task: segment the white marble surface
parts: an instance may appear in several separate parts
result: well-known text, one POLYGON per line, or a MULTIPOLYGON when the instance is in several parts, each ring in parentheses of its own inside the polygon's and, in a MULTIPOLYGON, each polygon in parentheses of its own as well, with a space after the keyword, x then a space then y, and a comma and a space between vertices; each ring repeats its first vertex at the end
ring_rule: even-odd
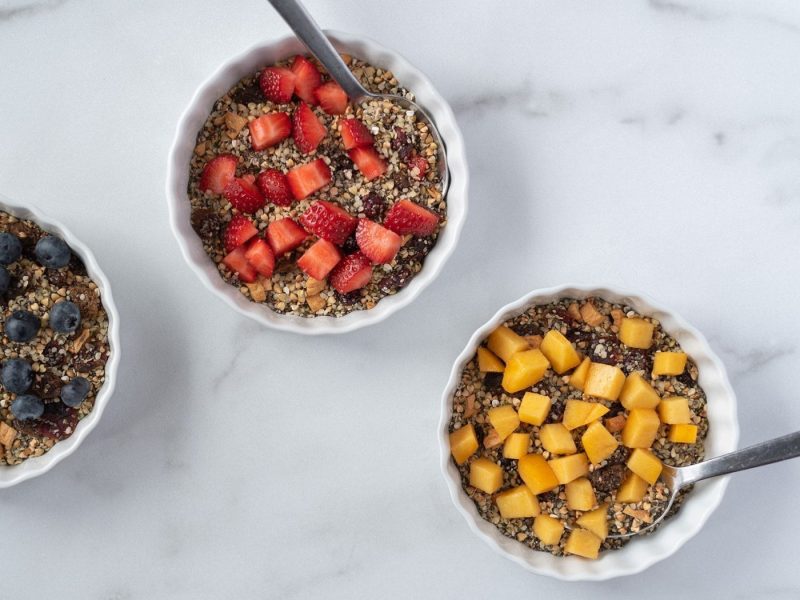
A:
POLYGON ((475 539, 452 508, 437 467, 437 401, 453 360, 473 330, 503 304, 531 289, 567 281, 615 283, 637 288, 673 307, 706 333, 730 371, 739 400, 743 444, 800 428, 796 379, 800 325, 800 7, 794 2, 653 0, 632 2, 370 2, 309 0, 310 8, 324 26, 371 35, 423 68, 455 109, 468 145, 472 173, 471 212, 460 246, 440 278, 416 303, 382 324, 344 337, 308 339, 258 328, 210 296, 185 266, 169 231, 163 191, 166 155, 177 118, 199 82, 227 57, 258 41, 287 32, 265 1, 176 3, 71 0, 0 0, 0 190, 20 203, 33 203, 60 219, 93 248, 112 282, 122 317, 124 355, 118 389, 103 420, 79 451, 47 475, 0 493, 3 551, 1 597, 124 600, 175 598, 474 598, 497 597, 617 598, 662 597, 798 598, 800 589, 795 567, 800 461, 735 476, 724 502, 705 529, 675 556, 636 577, 600 584, 566 584, 528 574, 475 539))

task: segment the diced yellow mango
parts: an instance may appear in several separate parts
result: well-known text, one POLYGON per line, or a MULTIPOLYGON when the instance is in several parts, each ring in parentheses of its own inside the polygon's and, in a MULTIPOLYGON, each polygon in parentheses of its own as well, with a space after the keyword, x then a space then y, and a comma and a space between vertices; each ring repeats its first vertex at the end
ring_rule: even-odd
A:
POLYGON ((585 431, 581 439, 583 447, 591 463, 598 464, 613 454, 620 444, 617 441, 614 437, 599 421, 594 421, 585 431))
POLYGON ((546 419, 549 413, 551 406, 551 401, 549 397, 536 393, 530 392, 526 392, 523 397, 519 408, 518 415, 521 421, 527 423, 535 425, 541 425, 546 419))
POLYGON ((653 484, 657 481, 662 469, 662 463, 650 450, 637 448, 633 450, 626 464, 630 470, 649 483, 653 484))
POLYGON ((596 505, 596 497, 590 480, 584 477, 581 477, 566 484, 565 489, 567 507, 572 510, 587 511, 591 510, 596 505))
POLYGON ((470 465, 469 484, 474 487, 488 494, 492 494, 502 487, 503 479, 503 471, 500 466, 488 459, 482 457, 474 460, 470 465))
POLYGON ((504 363, 493 353, 482 345, 477 351, 478 367, 481 372, 503 372, 505 367, 504 363))
POLYGON ((599 403, 571 399, 566 401, 564 413, 562 420, 563 424, 568 430, 572 430, 587 424, 603 416, 610 409, 599 403))
POLYGON ((495 501, 502 517, 507 519, 535 517, 540 514, 540 509, 538 501, 527 486, 523 485, 508 490, 501 493, 496 496, 495 501))
POLYGON ((697 438, 698 426, 693 424, 675 424, 670 426, 668 437, 669 441, 676 443, 681 443, 692 444, 696 443, 697 438))
POLYGON ((589 369, 583 392, 587 395, 613 401, 617 400, 625 381, 625 375, 618 367, 601 363, 592 363, 589 369))
POLYGON ((511 393, 515 393, 533 385, 541 380, 549 366, 549 362, 539 349, 532 349, 518 352, 511 356, 507 362, 502 381, 502 385, 506 392, 511 393))
POLYGON ((581 453, 553 459, 547 461, 559 484, 566 484, 589 473, 589 462, 586 453, 581 453))
POLYGON ((604 415, 609 412, 609 408, 604 405, 600 403, 595 403, 587 418, 587 424, 600 418, 604 415))
POLYGON ((648 349, 652 344, 653 339, 654 325, 648 321, 640 318, 623 318, 619 330, 618 336, 620 341, 627 346, 640 349, 648 349))
POLYGON ((582 515, 576 520, 576 524, 585 529, 590 531, 603 541, 608 535, 608 504, 603 504, 598 508, 582 515))
POLYGON ((569 384, 577 389, 582 391, 584 390, 586 378, 591 365, 591 361, 587 356, 569 377, 569 384))
POLYGON ((570 432, 560 423, 552 423, 541 426, 539 433, 539 438, 543 448, 552 454, 561 455, 574 454, 577 450, 575 443, 570 432))
POLYGON ((540 454, 528 454, 519 459, 518 466, 518 472, 523 481, 528 487, 534 495, 545 493, 559 486, 559 482, 547 461, 540 454))
POLYGON ((501 325, 491 333, 487 341, 488 349, 507 363, 513 354, 529 349, 529 345, 527 341, 505 325, 501 325))
POLYGON ((539 348, 549 361, 553 369, 556 373, 561 374, 579 365, 581 361, 577 352, 573 346, 567 338, 557 330, 550 330, 545 335, 541 343, 539 348))
POLYGON ((672 424, 687 424, 691 423, 691 412, 687 398, 674 396, 674 397, 665 398, 658 404, 658 413, 659 417, 663 423, 672 424))
POLYGON ((597 559, 602 540, 590 531, 583 529, 575 529, 570 532, 564 547, 565 552, 586 558, 593 559, 597 559))
POLYGON ((487 414, 489 422, 496 431, 501 441, 518 428, 520 421, 516 411, 512 405, 503 405, 489 409, 487 414))
POLYGON ((622 431, 622 441, 625 446, 629 448, 650 448, 656 438, 660 425, 660 421, 656 412, 652 409, 636 408, 629 412, 625 425, 622 431))
POLYGON ((626 477, 616 492, 615 501, 619 503, 638 503, 643 499, 647 491, 649 483, 634 473, 629 471, 626 477))
POLYGON ((468 424, 450 433, 449 437, 451 452, 456 463, 461 465, 478 449, 479 445, 475 431, 472 424, 468 424))
POLYGON ((647 408, 654 409, 660 401, 660 397, 654 388, 637 372, 633 372, 626 378, 625 383, 620 393, 619 400, 624 407, 628 410, 635 408, 647 408))
POLYGON ((655 377, 662 375, 678 375, 682 374, 685 368, 687 360, 687 355, 682 352, 656 352, 654 356, 652 375, 655 377))
POLYGON ((530 440, 530 434, 526 433, 511 433, 505 440, 503 451, 503 457, 510 459, 518 459, 527 454, 530 440))
POLYGON ((543 545, 555 545, 559 543, 564 530, 564 524, 559 520, 549 515, 541 514, 534 519, 533 532, 543 545))

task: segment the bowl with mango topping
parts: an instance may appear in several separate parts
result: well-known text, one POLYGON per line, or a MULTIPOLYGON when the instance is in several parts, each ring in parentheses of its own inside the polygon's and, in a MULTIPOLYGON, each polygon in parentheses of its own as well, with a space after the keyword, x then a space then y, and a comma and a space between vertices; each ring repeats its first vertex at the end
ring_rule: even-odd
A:
POLYGON ((726 478, 703 482, 680 494, 662 522, 649 528, 666 507, 670 491, 660 477, 663 465, 686 466, 735 450, 738 439, 736 401, 724 368, 701 334, 675 313, 636 293, 596 286, 564 286, 534 291, 501 309, 475 333, 455 363, 443 396, 440 428, 441 466, 454 503, 474 532, 496 550, 531 571, 565 580, 600 580, 636 573, 671 555, 698 532, 720 502, 728 483, 726 478))

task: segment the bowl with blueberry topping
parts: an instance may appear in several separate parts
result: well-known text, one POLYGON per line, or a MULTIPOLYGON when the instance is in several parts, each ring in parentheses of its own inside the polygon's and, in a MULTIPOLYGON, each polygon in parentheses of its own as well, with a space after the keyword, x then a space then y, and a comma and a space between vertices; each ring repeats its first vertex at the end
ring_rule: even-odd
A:
POLYGON ((90 250, 63 226, 33 209, 14 206, 0 196, 0 342, 2 349, 0 360, 0 487, 7 487, 43 473, 74 451, 97 423, 113 391, 119 356, 118 317, 108 281, 90 250))

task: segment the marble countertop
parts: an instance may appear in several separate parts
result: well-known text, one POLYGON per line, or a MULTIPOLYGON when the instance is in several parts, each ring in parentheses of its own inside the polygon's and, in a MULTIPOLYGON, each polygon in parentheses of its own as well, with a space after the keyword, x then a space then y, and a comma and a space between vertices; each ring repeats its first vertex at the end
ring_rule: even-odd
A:
POLYGON ((266 2, 137 2, 73 0, 0 0, 0 191, 19 203, 32 203, 63 222, 94 249, 114 288, 122 319, 123 356, 118 387, 102 421, 77 452, 46 475, 0 493, 4 553, 0 597, 99 600, 257 598, 623 598, 656 597, 797 598, 800 594, 795 564, 800 460, 734 476, 724 502, 701 533, 674 556, 637 576, 600 584, 568 584, 528 574, 475 538, 451 505, 437 462, 438 399, 451 365, 471 333, 503 304, 534 288, 570 281, 618 284, 643 291, 675 309, 702 331, 727 365, 738 397, 743 445, 799 429, 800 411, 794 379, 800 334, 800 11, 796 2, 658 0, 621 2, 307 1, 323 26, 370 35, 422 67, 454 109, 467 142, 472 179, 470 215, 459 247, 439 278, 416 302, 386 322, 346 336, 311 339, 260 328, 212 297, 184 264, 168 226, 164 191, 166 156, 178 117, 201 80, 226 58, 261 40, 288 32, 266 2))

